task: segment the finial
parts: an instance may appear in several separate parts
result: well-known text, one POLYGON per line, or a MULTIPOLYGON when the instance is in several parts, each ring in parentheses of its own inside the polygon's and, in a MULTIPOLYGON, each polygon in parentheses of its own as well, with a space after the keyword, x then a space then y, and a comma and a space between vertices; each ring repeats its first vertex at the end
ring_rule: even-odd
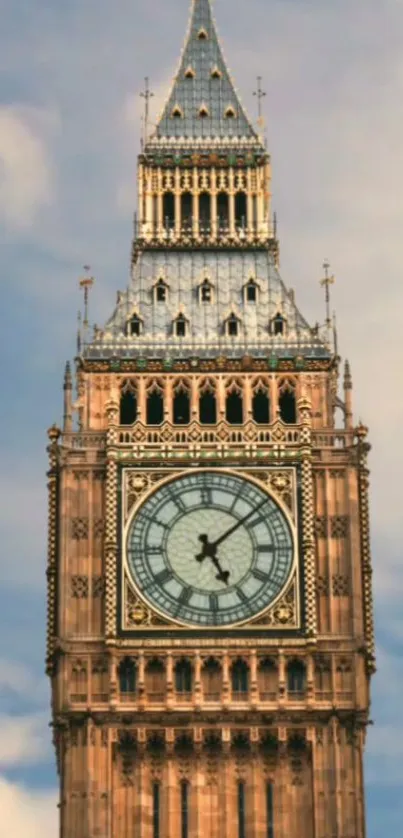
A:
POLYGON ((154 94, 150 89, 149 82, 149 77, 145 77, 145 89, 140 93, 140 97, 145 100, 144 112, 143 127, 144 132, 143 141, 144 145, 147 145, 149 119, 150 101, 154 94))
POLYGON ((262 99, 266 96, 266 92, 262 88, 262 77, 258 75, 257 80, 257 90, 253 92, 253 96, 257 97, 258 107, 258 123, 260 127, 264 128, 264 121, 262 117, 262 99))
POLYGON ((77 318, 77 355, 80 355, 81 351, 82 336, 81 333, 81 322, 82 320, 80 311, 78 311, 77 318))
POLYGON ((71 389, 72 385, 71 365, 69 361, 67 361, 65 367, 64 384, 64 388, 67 389, 71 389))
MULTIPOLYGON (((91 269, 89 265, 84 265, 83 267, 86 274, 85 276, 79 279, 79 285, 82 290, 83 288, 84 300, 84 314, 82 336, 85 342, 87 330, 89 325, 88 318, 88 312, 89 292, 93 285, 95 281, 94 277, 90 276, 89 273, 91 269)), ((81 348, 81 329, 80 331, 80 350, 81 348)))
POLYGON ((324 278, 320 280, 321 286, 325 288, 326 316, 326 325, 328 336, 328 340, 329 346, 331 341, 331 334, 332 322, 330 312, 330 287, 335 281, 334 275, 330 276, 329 273, 330 265, 327 259, 323 262, 323 267, 325 274, 324 278))

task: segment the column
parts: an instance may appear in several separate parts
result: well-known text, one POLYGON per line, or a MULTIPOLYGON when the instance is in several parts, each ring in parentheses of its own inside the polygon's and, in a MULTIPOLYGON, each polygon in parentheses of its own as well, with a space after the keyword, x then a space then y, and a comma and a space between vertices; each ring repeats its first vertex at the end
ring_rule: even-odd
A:
POLYGON ((257 653, 255 649, 251 651, 249 660, 250 666, 250 697, 253 704, 256 704, 258 699, 258 694, 257 671, 257 653))
POLYGON ((249 241, 253 239, 253 206, 252 183, 252 170, 248 167, 246 171, 247 185, 247 236, 249 241))
POLYGON ((181 234, 182 227, 181 212, 181 199, 180 176, 180 170, 178 166, 175 169, 175 233, 177 238, 180 238, 181 234))
POLYGON ((231 236, 235 236, 235 186, 234 169, 231 167, 229 171, 229 191, 228 189, 229 197, 229 227, 231 236))
POLYGON ((196 239, 199 234, 199 195, 198 172, 198 168, 194 166, 193 173, 193 187, 192 191, 193 195, 193 235, 196 239))
POLYGON ((202 664, 200 652, 196 650, 194 665, 194 700, 196 705, 200 706, 201 701, 202 697, 201 680, 201 670, 202 664))
POLYGON ((217 228, 217 172, 216 168, 212 168, 211 173, 211 228, 212 238, 216 240, 218 231, 217 228))

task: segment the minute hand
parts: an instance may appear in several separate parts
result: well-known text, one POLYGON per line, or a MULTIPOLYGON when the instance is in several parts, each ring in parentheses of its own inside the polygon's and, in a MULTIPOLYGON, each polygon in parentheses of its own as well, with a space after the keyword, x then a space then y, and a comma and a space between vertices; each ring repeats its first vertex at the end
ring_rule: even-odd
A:
POLYGON ((239 521, 233 526, 211 545, 216 548, 229 537, 248 520, 254 515, 268 502, 269 498, 267 498, 253 510, 247 514, 244 518, 239 521))

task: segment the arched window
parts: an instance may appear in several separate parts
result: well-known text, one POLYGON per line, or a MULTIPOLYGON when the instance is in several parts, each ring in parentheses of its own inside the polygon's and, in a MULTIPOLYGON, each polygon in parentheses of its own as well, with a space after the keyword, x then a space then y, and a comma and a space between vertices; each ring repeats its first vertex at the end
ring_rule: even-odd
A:
POLYGON ((174 334, 178 337, 185 337, 187 330, 187 320, 181 313, 174 322, 174 334))
POLYGON ((215 392, 210 391, 201 392, 199 399, 199 413, 200 423, 203 425, 212 425, 216 424, 217 418, 217 409, 215 392))
POLYGON ((277 313, 275 317, 271 320, 270 329, 270 333, 275 336, 280 336, 285 334, 285 330, 286 324, 285 318, 280 314, 282 313, 277 313))
POLYGON ((213 658, 210 658, 205 661, 202 671, 202 678, 203 696, 205 700, 214 701, 219 701, 221 696, 222 684, 222 670, 219 661, 213 658))
POLYGON ((247 226, 247 200, 245 192, 238 192, 235 197, 235 222, 237 227, 244 228, 247 226))
POLYGON ((297 420, 296 400, 295 393, 290 387, 285 387, 280 390, 279 401, 279 411, 281 420, 286 424, 295 424, 297 420))
POLYGON ((266 658, 260 661, 258 669, 258 686, 260 698, 263 700, 274 700, 277 695, 277 690, 278 680, 276 664, 271 658, 266 658))
POLYGON ((258 424, 264 425, 270 423, 270 403, 267 388, 263 385, 260 382, 255 388, 253 392, 252 405, 253 420, 258 424))
POLYGON ((131 319, 128 324, 128 332, 130 336, 137 337, 141 335, 142 326, 142 322, 140 318, 135 314, 131 319))
POLYGON ((236 660, 231 669, 231 673, 232 689, 233 693, 243 694, 247 694, 249 689, 249 669, 245 661, 241 660, 236 660))
POLYGON ((202 192, 199 196, 199 217, 200 227, 202 231, 204 230, 209 231, 210 227, 211 217, 211 201, 210 194, 206 192, 202 192))
POLYGON ((181 838, 189 838, 189 790, 190 786, 188 780, 182 780, 180 785, 181 801, 181 838))
POLYGON ((136 690, 136 664, 131 658, 124 658, 120 663, 118 669, 119 690, 121 694, 134 693, 136 690))
POLYGON ((229 225, 229 195, 225 192, 219 192, 217 196, 217 212, 218 222, 219 228, 223 229, 227 229, 229 225))
POLYGON ((201 303, 211 303, 213 299, 213 288, 211 284, 208 279, 205 279, 200 287, 200 294, 199 298, 201 303))
POLYGON ((190 228, 192 224, 193 214, 193 195, 189 192, 183 192, 181 196, 181 211, 182 227, 186 228, 190 228))
POLYGON ((120 401, 120 425, 130 426, 137 420, 137 401, 135 389, 131 385, 129 381, 124 387, 121 392, 120 401))
POLYGON ((175 223, 175 195, 171 192, 165 192, 163 198, 163 226, 168 229, 174 227, 175 223))
POLYGON ((226 403, 226 421, 232 425, 241 425, 243 422, 243 402, 242 391, 238 386, 234 386, 227 392, 226 403))
POLYGON ((153 808, 153 834, 152 838, 161 838, 160 830, 161 818, 161 786, 159 782, 153 782, 152 788, 153 808))
POLYGON ((176 692, 181 693, 190 693, 192 690, 192 668, 190 662, 187 660, 180 660, 175 666, 175 686, 176 692))
POLYGON ((164 698, 166 689, 166 685, 165 670, 163 662, 159 658, 154 658, 147 662, 145 670, 145 684, 148 695, 155 700, 164 698))
POLYGON ((238 318, 233 312, 227 320, 225 325, 226 329, 226 334, 230 337, 238 337, 240 330, 240 322, 238 318))
POLYGON ((149 389, 147 393, 146 410, 146 420, 148 425, 158 425, 162 424, 164 417, 164 412, 163 389, 156 384, 153 384, 149 389))
POLYGON ((167 298, 167 294, 168 288, 166 284, 163 279, 159 279, 154 287, 154 291, 155 301, 159 303, 166 302, 167 298))
POLYGON ((238 815, 238 838, 246 838, 246 789, 244 781, 239 781, 237 789, 238 815))
POLYGON ((258 298, 258 287, 256 282, 252 278, 244 288, 244 295, 246 303, 256 303, 258 298))
POLYGON ((175 425, 188 425, 190 421, 190 395, 188 389, 181 383, 174 389, 173 410, 173 421, 175 425))
POLYGON ((306 685, 306 668, 304 663, 300 660, 291 660, 287 666, 287 685, 288 693, 294 697, 302 697, 305 691, 306 685))

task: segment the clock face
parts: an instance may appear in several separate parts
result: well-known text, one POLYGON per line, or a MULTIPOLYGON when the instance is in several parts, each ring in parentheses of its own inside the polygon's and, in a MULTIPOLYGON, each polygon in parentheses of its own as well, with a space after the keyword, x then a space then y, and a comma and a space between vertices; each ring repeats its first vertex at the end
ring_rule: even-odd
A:
POLYGON ((294 540, 288 519, 273 498, 251 481, 236 474, 214 471, 200 471, 185 475, 164 484, 148 497, 136 512, 129 526, 126 549, 128 570, 140 595, 161 614, 182 623, 199 626, 225 626, 243 623, 264 610, 278 597, 290 576, 294 561, 294 540))

